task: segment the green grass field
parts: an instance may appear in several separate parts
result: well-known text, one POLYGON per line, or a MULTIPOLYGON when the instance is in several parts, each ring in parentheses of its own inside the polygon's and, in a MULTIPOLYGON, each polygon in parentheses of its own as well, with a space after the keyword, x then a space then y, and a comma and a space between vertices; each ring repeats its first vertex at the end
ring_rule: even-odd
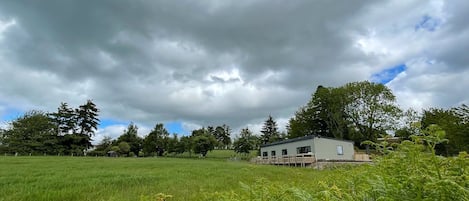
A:
POLYGON ((312 184, 329 176, 330 171, 317 171, 310 169, 254 165, 246 162, 223 160, 201 159, 167 158, 115 158, 93 157, 4 157, 0 158, 0 200, 32 200, 36 201, 45 200, 142 200, 146 197, 153 197, 160 192, 174 196, 168 200, 204 200, 204 196, 208 193, 218 192, 241 191, 240 182, 251 184, 257 180, 263 178, 276 182, 298 186, 302 186, 312 184))
POLYGON ((355 200, 432 200, 469 201, 469 155, 463 151, 456 157, 441 157, 425 149, 424 145, 407 142, 400 145, 398 150, 376 158, 372 165, 350 166, 323 170, 251 164, 245 161, 228 159, 233 157, 232 152, 220 151, 209 153, 208 158, 171 158, 167 157, 153 158, 125 158, 46 156, 0 156, 0 200, 29 200, 33 201, 52 200, 139 200, 143 201, 158 200, 159 195, 172 195, 167 200, 178 200, 241 201, 249 200, 268 201, 293 201, 328 200, 332 201, 355 200))

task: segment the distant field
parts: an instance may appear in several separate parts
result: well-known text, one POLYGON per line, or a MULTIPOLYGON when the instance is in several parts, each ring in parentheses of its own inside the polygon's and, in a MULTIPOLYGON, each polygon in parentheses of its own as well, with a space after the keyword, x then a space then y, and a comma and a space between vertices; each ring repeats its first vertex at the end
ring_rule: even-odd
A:
POLYGON ((159 193, 169 194, 173 196, 170 200, 204 200, 204 196, 208 193, 218 192, 241 191, 240 182, 251 184, 261 178, 288 185, 303 186, 309 186, 316 185, 319 180, 335 180, 334 177, 341 178, 333 171, 317 171, 308 169, 254 165, 241 161, 204 159, 168 158, 116 158, 94 157, 26 157, 0 156, 0 200, 29 200, 33 201, 50 200, 143 200, 150 196, 154 196, 159 193))

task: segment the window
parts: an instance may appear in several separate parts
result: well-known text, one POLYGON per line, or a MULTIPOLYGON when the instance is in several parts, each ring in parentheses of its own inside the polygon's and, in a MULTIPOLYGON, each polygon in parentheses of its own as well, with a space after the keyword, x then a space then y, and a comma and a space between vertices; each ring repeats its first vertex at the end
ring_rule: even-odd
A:
POLYGON ((268 152, 263 152, 262 155, 263 157, 267 157, 268 156, 268 152))
POLYGON ((305 146, 303 147, 298 147, 297 150, 297 154, 302 154, 311 152, 311 146, 305 146))
POLYGON ((337 154, 339 155, 343 155, 343 146, 341 145, 337 145, 337 154))
POLYGON ((274 157, 276 156, 276 151, 271 151, 271 156, 274 157))
POLYGON ((283 148, 282 153, 283 156, 288 155, 287 150, 288 149, 284 149, 283 148))

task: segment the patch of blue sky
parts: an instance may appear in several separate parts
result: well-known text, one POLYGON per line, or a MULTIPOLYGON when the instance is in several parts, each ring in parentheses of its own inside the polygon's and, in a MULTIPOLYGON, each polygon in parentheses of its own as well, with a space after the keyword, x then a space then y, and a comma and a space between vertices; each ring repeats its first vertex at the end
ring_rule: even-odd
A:
POLYGON ((407 68, 408 67, 404 64, 400 64, 400 65, 395 66, 384 70, 380 72, 373 74, 371 78, 372 81, 375 82, 383 84, 387 84, 388 83, 397 77, 400 73, 404 72, 407 68))
POLYGON ((118 121, 111 119, 107 119, 108 118, 104 119, 100 119, 100 123, 99 127, 102 128, 114 125, 127 125, 130 123, 126 122, 118 121))
POLYGON ((165 127, 170 134, 175 133, 179 135, 187 135, 187 134, 183 127, 181 122, 174 121, 176 122, 168 122, 164 124, 165 126, 165 127))
POLYGON ((432 32, 436 30, 441 24, 442 23, 441 19, 436 18, 426 15, 424 15, 421 19, 414 27, 415 31, 422 30, 426 30, 432 32))
POLYGON ((9 122, 14 120, 17 119, 23 115, 24 115, 24 111, 23 111, 16 109, 7 109, 3 115, 1 116, 1 120, 4 121, 9 122))

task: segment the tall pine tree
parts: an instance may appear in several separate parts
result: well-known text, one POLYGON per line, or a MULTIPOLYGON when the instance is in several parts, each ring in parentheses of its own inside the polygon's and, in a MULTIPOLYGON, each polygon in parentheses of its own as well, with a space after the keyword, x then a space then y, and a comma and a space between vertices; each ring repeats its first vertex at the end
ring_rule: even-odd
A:
POLYGON ((78 109, 76 109, 77 117, 77 124, 80 130, 79 134, 86 135, 90 137, 92 137, 95 133, 99 124, 98 114, 99 110, 96 106, 91 100, 87 100, 87 103, 83 105, 80 105, 78 109))
POLYGON ((265 144, 278 141, 281 140, 279 131, 278 130, 277 124, 270 114, 268 118, 266 121, 265 121, 261 131, 262 135, 261 136, 262 143, 265 144))

